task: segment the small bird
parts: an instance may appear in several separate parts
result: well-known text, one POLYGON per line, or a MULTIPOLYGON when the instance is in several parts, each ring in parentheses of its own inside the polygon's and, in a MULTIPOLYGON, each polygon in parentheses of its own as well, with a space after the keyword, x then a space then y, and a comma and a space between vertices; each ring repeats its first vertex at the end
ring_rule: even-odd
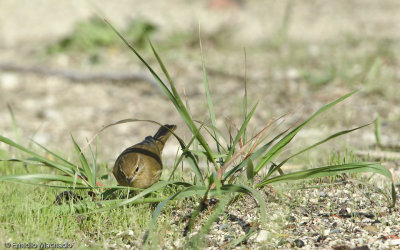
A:
POLYGON ((113 173, 118 182, 122 186, 126 186, 145 189, 151 186, 159 180, 163 169, 161 156, 164 145, 177 126, 175 125, 165 125, 160 127, 154 136, 147 136, 143 141, 124 150, 119 156, 116 161, 113 169, 113 173))

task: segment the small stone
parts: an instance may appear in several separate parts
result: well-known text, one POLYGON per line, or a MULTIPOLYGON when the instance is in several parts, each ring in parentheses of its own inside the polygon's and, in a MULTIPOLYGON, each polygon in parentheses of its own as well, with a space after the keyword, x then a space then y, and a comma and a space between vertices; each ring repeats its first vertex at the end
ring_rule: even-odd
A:
POLYGON ((375 220, 371 223, 374 224, 378 224, 382 222, 378 219, 375 220))
POLYGON ((0 75, 0 85, 3 89, 8 90, 12 90, 17 88, 19 84, 18 76, 15 74, 7 73, 0 75))
POLYGON ((318 199, 314 198, 313 198, 309 199, 310 204, 311 203, 315 203, 313 204, 318 203, 318 199))
POLYGON ((369 250, 370 249, 367 245, 363 245, 365 246, 357 247, 353 248, 353 250, 369 250))
POLYGON ((293 216, 289 216, 288 221, 291 222, 295 222, 296 220, 297 219, 293 216))
POLYGON ((320 197, 324 198, 328 197, 327 196, 326 192, 322 191, 321 191, 319 195, 320 197))
POLYGON ((330 234, 339 233, 340 233, 341 230, 338 228, 336 228, 332 230, 331 229, 330 234))
POLYGON ((50 134, 46 133, 39 132, 37 133, 36 134, 33 139, 34 139, 34 141, 39 143, 39 144, 43 145, 47 144, 50 140, 51 138, 50 134))
POLYGON ((118 235, 115 236, 120 236, 124 237, 129 236, 133 236, 134 234, 135 233, 131 230, 126 230, 128 231, 122 231, 116 234, 118 235))
POLYGON ((226 238, 225 239, 224 242, 228 242, 232 241, 232 237, 228 235, 224 237, 226 238))
POLYGON ((319 243, 324 241, 327 237, 322 235, 319 235, 317 239, 317 243, 318 241, 319 243))
POLYGON ((301 248, 305 246, 305 245, 304 241, 300 240, 301 239, 297 239, 293 241, 294 245, 295 246, 299 248, 301 248))
POLYGON ((219 227, 220 230, 224 230, 228 228, 228 225, 226 224, 221 224, 219 227))
POLYGON ((288 79, 295 80, 299 78, 300 76, 300 74, 298 70, 294 68, 291 68, 287 70, 286 75, 288 79))
POLYGON ((279 246, 287 245, 289 242, 288 241, 284 239, 280 239, 278 243, 276 244, 279 246))
POLYGON ((265 230, 261 230, 258 234, 255 240, 256 242, 261 243, 268 240, 270 234, 269 232, 265 230))
POLYGON ((388 242, 390 246, 396 246, 400 245, 400 239, 391 239, 393 240, 389 240, 389 242, 388 242))
POLYGON ((332 249, 335 250, 347 250, 352 249, 348 246, 344 245, 336 245, 332 246, 332 249))
POLYGON ((42 110, 41 116, 46 119, 53 120, 59 120, 63 117, 62 116, 58 110, 49 108, 47 109, 42 110))
POLYGON ((363 228, 363 229, 371 233, 379 231, 378 230, 378 228, 376 226, 368 225, 363 228))

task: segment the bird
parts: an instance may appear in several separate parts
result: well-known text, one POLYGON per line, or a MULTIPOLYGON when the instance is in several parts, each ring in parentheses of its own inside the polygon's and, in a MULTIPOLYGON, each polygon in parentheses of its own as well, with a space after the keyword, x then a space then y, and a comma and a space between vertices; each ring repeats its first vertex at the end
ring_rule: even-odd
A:
POLYGON ((124 150, 117 158, 113 168, 113 174, 120 185, 123 186, 145 189, 156 183, 161 177, 163 167, 161 155, 162 155, 162 151, 166 142, 172 133, 178 127, 175 125, 169 125, 167 124, 160 127, 154 136, 147 136, 143 141, 124 150))

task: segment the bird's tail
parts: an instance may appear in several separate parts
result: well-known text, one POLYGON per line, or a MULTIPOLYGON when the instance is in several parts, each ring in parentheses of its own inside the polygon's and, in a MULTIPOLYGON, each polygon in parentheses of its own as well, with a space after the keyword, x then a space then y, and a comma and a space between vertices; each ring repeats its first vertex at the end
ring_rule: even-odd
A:
POLYGON ((166 124, 166 125, 161 126, 154 136, 153 137, 156 141, 161 142, 162 145, 160 145, 162 150, 162 148, 172 133, 177 127, 176 125, 170 125, 166 124))

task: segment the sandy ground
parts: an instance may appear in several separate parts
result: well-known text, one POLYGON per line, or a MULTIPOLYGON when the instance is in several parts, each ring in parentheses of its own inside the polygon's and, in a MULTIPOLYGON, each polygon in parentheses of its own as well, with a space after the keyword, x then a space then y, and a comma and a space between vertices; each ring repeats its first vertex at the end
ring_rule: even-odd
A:
MULTIPOLYGON (((243 47, 248 48, 248 66, 249 92, 251 105, 259 100, 259 109, 251 126, 255 133, 272 118, 287 114, 286 123, 291 125, 308 116, 320 106, 354 89, 341 83, 315 89, 298 80, 298 72, 289 65, 286 71, 275 71, 269 54, 263 54, 263 44, 272 38, 282 23, 287 1, 259 1, 221 9, 211 6, 211 1, 172 1, 116 1, 72 1, 26 0, 1 0, 0 5, 0 62, 32 66, 36 65, 60 69, 77 69, 85 71, 102 71, 109 70, 119 72, 144 71, 143 67, 127 49, 124 53, 110 53, 103 56, 107 58, 101 65, 91 66, 84 60, 78 60, 62 54, 50 58, 44 55, 44 47, 67 35, 77 22, 98 15, 106 17, 119 28, 124 27, 129 19, 142 17, 157 25, 158 29, 154 39, 161 42, 171 32, 196 30, 199 22, 203 34, 214 34, 228 25, 231 29, 229 40, 230 50, 206 45, 205 52, 208 67, 229 74, 211 74, 210 83, 218 117, 218 125, 223 131, 230 119, 239 124, 241 113, 240 102, 243 95, 243 79, 230 77, 230 72, 243 77, 244 71, 243 47)), ((152 86, 145 82, 122 84, 106 82, 91 82, 87 83, 71 82, 59 77, 0 71, 0 130, 2 135, 15 139, 7 104, 13 108, 24 142, 33 136, 35 140, 65 155, 73 154, 70 133, 82 144, 103 126, 125 118, 153 119, 163 123, 178 123, 178 134, 185 136, 184 125, 170 102, 152 86)), ((375 37, 396 40, 400 39, 400 2, 395 0, 379 1, 344 1, 307 1, 300 4, 294 1, 288 36, 295 40, 310 44, 310 50, 316 45, 339 40, 346 34, 364 38, 375 37)), ((370 122, 379 114, 390 121, 384 124, 384 140, 391 143, 398 142, 398 119, 400 112, 394 101, 400 99, 366 95, 362 89, 359 94, 339 107, 313 127, 304 130, 298 139, 322 138, 335 129, 342 129, 370 122)), ((200 120, 207 120, 206 107, 202 82, 201 64, 198 47, 190 51, 186 48, 165 52, 163 56, 179 90, 187 93, 194 117, 200 120)), ((158 127, 141 123, 121 125, 110 129, 101 135, 99 145, 100 159, 111 164, 118 153, 128 146, 155 132, 158 127)), ((372 127, 353 135, 358 146, 366 147, 374 142, 372 127)), ((177 143, 171 140, 165 151, 166 158, 172 158, 176 154, 177 143)), ((392 83, 389 87, 397 92, 397 85, 392 83)))

